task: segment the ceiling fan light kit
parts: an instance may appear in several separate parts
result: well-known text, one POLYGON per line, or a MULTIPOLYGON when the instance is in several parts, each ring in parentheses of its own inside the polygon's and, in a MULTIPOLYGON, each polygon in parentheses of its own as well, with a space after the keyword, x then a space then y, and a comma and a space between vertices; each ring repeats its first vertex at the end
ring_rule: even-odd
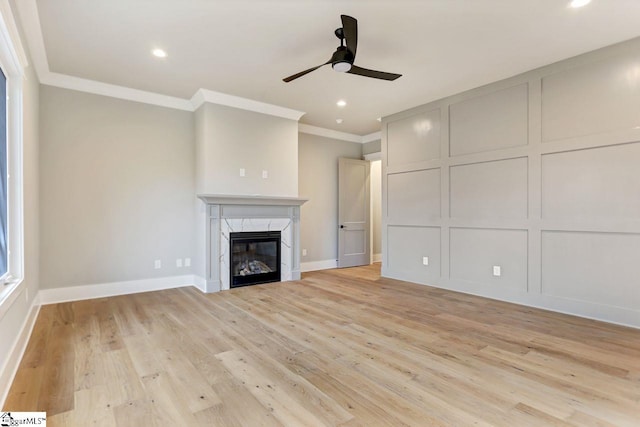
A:
POLYGON ((402 75, 366 69, 353 65, 355 60, 357 50, 358 36, 357 20, 351 16, 345 15, 341 15, 342 27, 335 30, 336 37, 340 39, 340 45, 333 54, 330 60, 323 64, 308 69, 290 76, 283 79, 284 82, 289 82, 305 75, 325 65, 331 64, 333 69, 338 72, 360 75, 366 77, 392 81, 400 77, 402 75))
POLYGON ((340 72, 348 72, 352 67, 351 63, 344 61, 340 62, 332 63, 332 67, 335 71, 340 72))

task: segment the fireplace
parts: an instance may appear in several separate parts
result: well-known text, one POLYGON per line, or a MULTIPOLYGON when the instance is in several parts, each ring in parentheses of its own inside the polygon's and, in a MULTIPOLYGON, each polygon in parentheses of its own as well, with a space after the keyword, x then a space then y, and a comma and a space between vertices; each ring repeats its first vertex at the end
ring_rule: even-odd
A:
POLYGON ((230 288, 274 282, 279 282, 281 278, 281 231, 264 231, 262 232, 231 232, 229 240, 231 257, 230 262, 230 288))
POLYGON ((280 232, 280 262, 278 268, 280 276, 269 281, 287 281, 300 279, 300 224, 300 206, 307 200, 295 197, 214 195, 201 194, 197 197, 205 203, 205 209, 199 208, 197 224, 198 252, 194 263, 196 274, 196 285, 205 292, 218 292, 242 285, 232 285, 232 263, 231 235, 236 233, 271 232, 280 232))

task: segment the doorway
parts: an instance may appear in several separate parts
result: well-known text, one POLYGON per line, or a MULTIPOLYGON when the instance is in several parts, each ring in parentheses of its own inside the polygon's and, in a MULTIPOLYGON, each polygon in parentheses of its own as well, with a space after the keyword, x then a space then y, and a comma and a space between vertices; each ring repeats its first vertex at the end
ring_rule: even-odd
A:
POLYGON ((381 166, 382 160, 379 158, 371 161, 370 174, 370 190, 371 194, 370 198, 371 204, 371 248, 372 252, 371 259, 372 263, 382 262, 382 246, 381 242, 382 226, 382 175, 381 166))

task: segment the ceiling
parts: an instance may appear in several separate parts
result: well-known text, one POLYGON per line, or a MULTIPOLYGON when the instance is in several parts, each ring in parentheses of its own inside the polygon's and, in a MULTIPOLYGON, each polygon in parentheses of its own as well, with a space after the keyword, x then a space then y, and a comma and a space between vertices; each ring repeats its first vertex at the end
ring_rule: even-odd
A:
POLYGON ((640 0, 596 0, 581 9, 568 8, 568 0, 399 0, 391 1, 357 0, 36 0, 37 7, 46 57, 51 72, 188 99, 200 88, 220 92, 306 112, 300 123, 361 135, 379 131, 380 125, 376 118, 387 115, 592 50, 640 36, 640 0), (339 43, 333 33, 340 25, 340 14, 347 14, 359 19, 359 40, 356 64, 362 67, 403 74, 400 79, 391 82, 334 72, 329 65, 290 83, 284 83, 281 78, 327 61, 339 43), (149 52, 158 47, 164 49, 169 57, 160 60, 149 52), (335 105, 340 98, 346 100, 347 106, 341 109, 335 105))

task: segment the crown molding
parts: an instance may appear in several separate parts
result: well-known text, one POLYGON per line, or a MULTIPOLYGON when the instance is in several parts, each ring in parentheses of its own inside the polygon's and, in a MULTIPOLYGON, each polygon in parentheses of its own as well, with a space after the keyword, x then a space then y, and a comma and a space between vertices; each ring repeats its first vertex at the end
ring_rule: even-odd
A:
MULTIPOLYGON (((203 89, 199 89, 190 100, 106 83, 53 72, 49 68, 37 5, 35 0, 19 0, 17 4, 31 54, 40 83, 47 85, 54 86, 122 99, 188 111, 195 111, 203 102, 208 102, 285 118, 298 121, 304 112, 240 97, 203 89)), ((4 16, 5 2, 8 9, 8 0, 0 0, 0 11, 4 16)), ((26 60, 26 56, 23 52, 22 57, 26 60)))
POLYGON ((25 36, 29 51, 31 60, 34 66, 36 74, 40 81, 45 74, 49 72, 48 64, 46 54, 36 1, 34 0, 22 0, 15 3, 17 7, 18 16, 22 24, 22 28, 25 36))
POLYGON ((15 21, 15 17, 8 0, 0 0, 0 13, 2 17, 0 21, 0 40, 2 40, 2 49, 8 49, 10 54, 5 56, 8 58, 12 58, 11 65, 15 70, 21 74, 23 69, 28 66, 28 60, 15 21))
POLYGON ((298 128, 299 132, 319 136, 351 142, 358 143, 362 143, 362 136, 354 134, 343 132, 337 131, 330 129, 315 126, 299 123, 298 128))
POLYGON ((379 131, 366 135, 362 136, 362 143, 366 143, 373 142, 379 140, 381 140, 381 131, 379 131))
MULTIPOLYGON (((280 106, 201 88, 189 99, 180 98, 82 78, 50 71, 38 12, 36 0, 21 0, 16 2, 33 64, 40 83, 48 85, 143 103, 187 111, 196 111, 203 103, 211 103, 260 113, 297 121, 306 113, 280 106)), ((376 132, 363 136, 299 123, 299 132, 356 143, 365 143, 381 139, 381 132, 376 132)), ((8 8, 8 0, 0 0, 1 7, 5 2, 8 8)))
POLYGON ((260 113, 297 121, 306 113, 304 112, 295 110, 275 105, 223 93, 201 88, 194 95, 191 99, 191 103, 194 111, 200 107, 204 102, 227 106, 260 113))
POLYGON ((350 142, 359 143, 363 144, 381 139, 381 132, 379 131, 364 136, 343 132, 337 131, 330 129, 299 123, 298 128, 299 128, 299 132, 329 138, 350 142))
POLYGON ((190 100, 135 89, 76 77, 58 73, 48 72, 39 79, 42 84, 111 97, 181 110, 188 111, 193 111, 190 100))

